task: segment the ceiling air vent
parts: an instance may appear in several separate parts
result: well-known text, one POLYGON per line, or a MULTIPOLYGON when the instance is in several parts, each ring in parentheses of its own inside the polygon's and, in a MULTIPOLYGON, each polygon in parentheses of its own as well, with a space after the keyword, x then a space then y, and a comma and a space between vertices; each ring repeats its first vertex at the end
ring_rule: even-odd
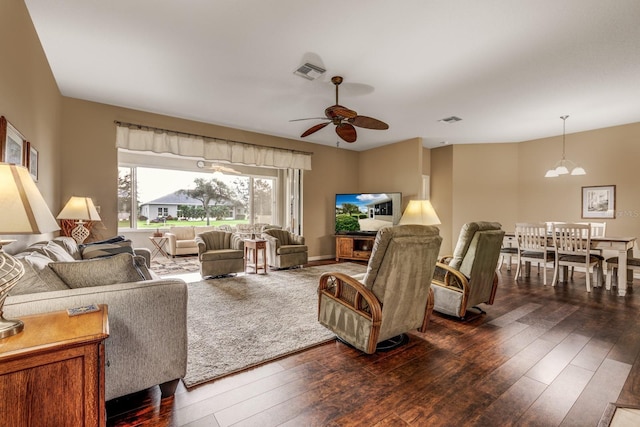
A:
POLYGON ((438 120, 440 122, 450 123, 454 123, 463 120, 459 117, 455 116, 452 116, 438 120))
POLYGON ((305 63, 305 64, 301 66, 296 70, 295 69, 294 74, 305 78, 309 80, 314 80, 322 75, 326 70, 322 68, 309 63, 305 63))

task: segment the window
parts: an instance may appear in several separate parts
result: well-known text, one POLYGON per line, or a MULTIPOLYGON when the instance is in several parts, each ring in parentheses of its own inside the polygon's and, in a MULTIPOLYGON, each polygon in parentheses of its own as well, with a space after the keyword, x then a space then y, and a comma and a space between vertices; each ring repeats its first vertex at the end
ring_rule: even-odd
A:
POLYGON ((156 228, 160 225, 218 225, 227 224, 233 226, 240 223, 261 224, 275 224, 285 227, 290 215, 286 207, 282 181, 287 175, 287 171, 271 169, 262 171, 255 167, 245 173, 222 173, 202 172, 195 168, 191 170, 179 170, 120 163, 118 178, 118 229, 135 229, 156 228), (214 193, 191 198, 185 190, 194 190, 201 187, 210 189, 214 193), (204 201, 208 201, 208 210, 204 209, 204 201), (265 175, 258 175, 261 171, 265 175))

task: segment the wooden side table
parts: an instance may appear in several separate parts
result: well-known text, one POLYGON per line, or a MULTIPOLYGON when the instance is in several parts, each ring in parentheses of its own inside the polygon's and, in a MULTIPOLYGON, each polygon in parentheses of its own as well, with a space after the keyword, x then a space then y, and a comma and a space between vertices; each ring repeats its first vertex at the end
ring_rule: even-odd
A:
POLYGON ((246 273, 258 273, 261 268, 264 274, 267 274, 267 269, 266 240, 260 239, 248 239, 244 241, 244 269, 246 273), (262 252, 262 264, 259 263, 259 256, 261 250, 262 252), (253 264, 248 262, 253 258, 253 264), (247 268, 254 270, 252 271, 247 271, 247 268))
POLYGON ((62 426, 106 426, 105 404, 104 341, 108 336, 108 311, 106 305, 100 305, 100 311, 70 317, 66 311, 20 317, 25 326, 22 333, 0 340, 0 418, 2 426, 23 426, 35 424, 62 426))
POLYGON ((168 241, 168 237, 160 237, 148 236, 154 247, 151 256, 152 259, 159 254, 160 254, 167 258, 171 258, 170 257, 164 248, 168 241))

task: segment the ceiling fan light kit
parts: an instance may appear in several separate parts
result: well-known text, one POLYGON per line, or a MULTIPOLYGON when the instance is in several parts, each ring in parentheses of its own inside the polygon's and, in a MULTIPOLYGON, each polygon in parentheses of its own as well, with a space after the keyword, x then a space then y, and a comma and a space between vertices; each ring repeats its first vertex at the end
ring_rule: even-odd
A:
POLYGON ((196 162, 196 166, 201 169, 208 169, 213 171, 213 178, 219 178, 223 176, 221 175, 228 174, 239 174, 240 172, 230 167, 215 163, 211 163, 208 165, 203 161, 201 160, 196 162))
POLYGON ((339 104, 339 85, 343 82, 343 78, 339 76, 334 76, 331 80, 336 89, 336 101, 335 105, 325 108, 325 115, 328 121, 313 126, 301 134, 301 137, 306 137, 322 129, 330 124, 334 124, 338 136, 345 141, 349 143, 355 142, 357 138, 357 133, 354 126, 368 129, 379 130, 385 130, 389 128, 388 124, 376 119, 369 117, 360 115, 356 112, 339 104))
POLYGON ((552 168, 548 170, 544 176, 546 178, 551 178, 560 176, 570 174, 574 176, 581 175, 586 175, 585 169, 581 167, 574 162, 565 158, 565 152, 566 120, 569 116, 565 115, 560 117, 563 121, 562 151, 562 157, 552 168))

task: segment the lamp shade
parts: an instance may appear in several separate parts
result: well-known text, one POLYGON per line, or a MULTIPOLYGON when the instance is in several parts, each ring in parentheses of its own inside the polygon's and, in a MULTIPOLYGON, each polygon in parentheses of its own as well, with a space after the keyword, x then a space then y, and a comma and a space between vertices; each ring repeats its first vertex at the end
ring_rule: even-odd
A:
POLYGON ((26 168, 12 164, 0 163, 0 234, 39 234, 51 232, 60 229, 55 219, 26 168))
MULTIPOLYGON (((56 221, 26 168, 12 164, 0 163, 0 234, 39 234, 51 232, 60 229, 56 221)), ((3 318, 3 308, 6 297, 24 274, 24 267, 22 263, 3 251, 2 246, 12 241, 0 241, 0 339, 20 333, 24 327, 24 323, 19 320, 7 319, 3 318)))
POLYGON ((429 200, 411 200, 404 212, 399 222, 400 225, 408 224, 431 225, 436 225, 441 224, 441 222, 429 200))
POLYGON ((100 221, 101 219, 90 197, 84 197, 72 196, 58 215, 56 219, 62 219, 82 221, 100 221))

